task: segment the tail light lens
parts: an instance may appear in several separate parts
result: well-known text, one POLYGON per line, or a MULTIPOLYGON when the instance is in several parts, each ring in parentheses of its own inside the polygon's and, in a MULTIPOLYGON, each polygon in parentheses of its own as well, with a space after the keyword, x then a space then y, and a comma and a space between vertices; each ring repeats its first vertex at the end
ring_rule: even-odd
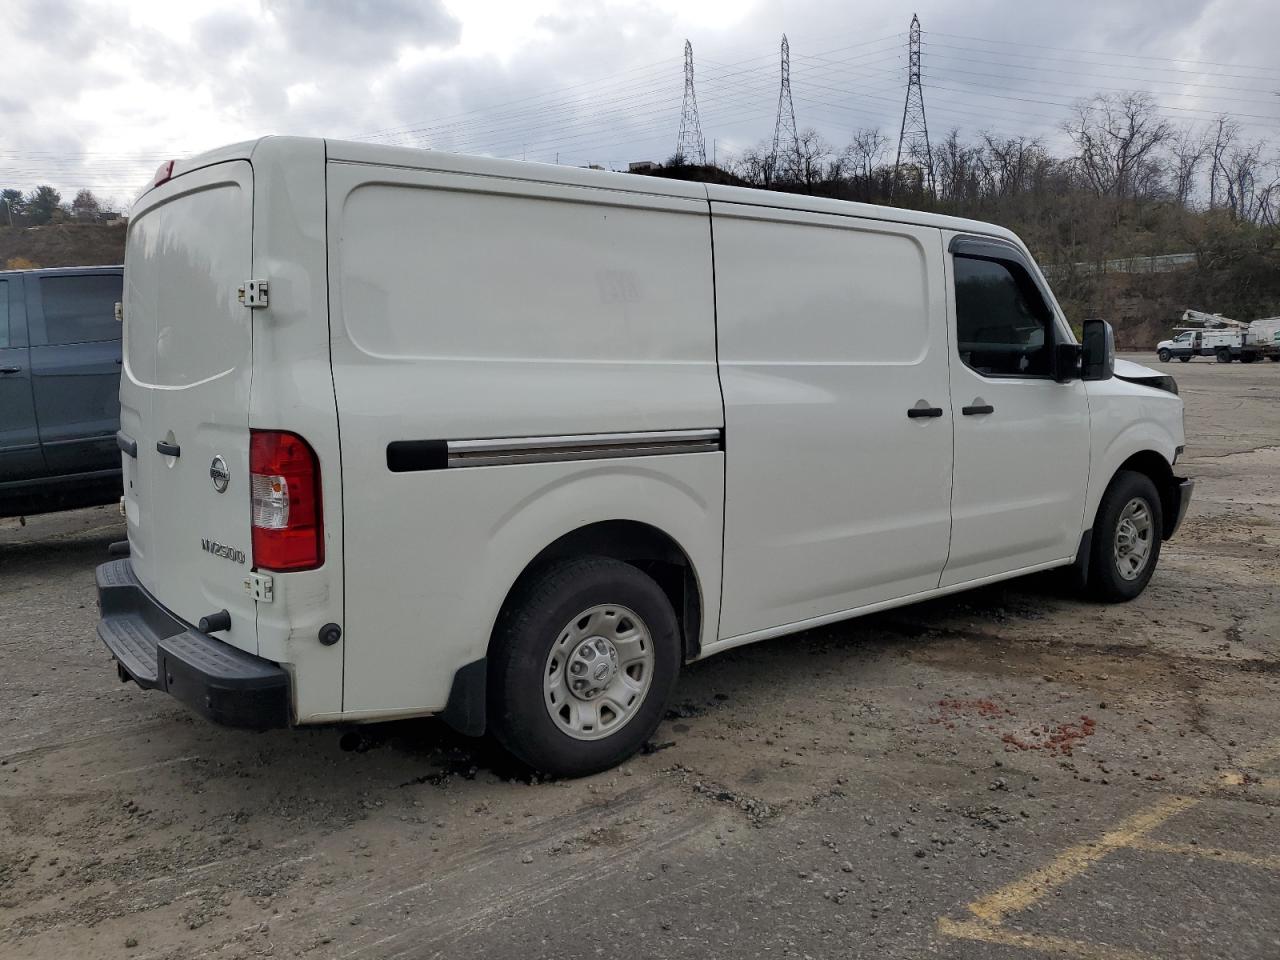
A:
POLYGON ((256 568, 282 572, 312 569, 320 566, 324 561, 322 508, 318 460, 310 445, 295 433, 252 430, 250 444, 250 477, 253 561, 256 568))

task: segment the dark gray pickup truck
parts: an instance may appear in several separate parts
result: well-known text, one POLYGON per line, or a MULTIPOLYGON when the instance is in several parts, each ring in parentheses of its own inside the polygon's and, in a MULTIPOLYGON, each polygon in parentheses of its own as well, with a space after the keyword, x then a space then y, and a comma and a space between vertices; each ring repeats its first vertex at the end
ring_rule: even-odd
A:
POLYGON ((121 496, 121 460, 117 442, 122 328, 114 309, 122 297, 122 266, 100 266, 0 272, 0 517, 116 502, 121 496))

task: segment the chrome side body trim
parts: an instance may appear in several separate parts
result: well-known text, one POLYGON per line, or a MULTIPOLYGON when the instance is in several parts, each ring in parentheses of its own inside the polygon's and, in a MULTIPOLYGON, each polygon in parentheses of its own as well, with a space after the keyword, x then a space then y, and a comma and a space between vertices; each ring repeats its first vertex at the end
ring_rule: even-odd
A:
POLYGON ((447 441, 447 464, 449 468, 649 456, 719 451, 723 448, 722 431, 718 429, 706 429, 514 438, 500 438, 447 441))

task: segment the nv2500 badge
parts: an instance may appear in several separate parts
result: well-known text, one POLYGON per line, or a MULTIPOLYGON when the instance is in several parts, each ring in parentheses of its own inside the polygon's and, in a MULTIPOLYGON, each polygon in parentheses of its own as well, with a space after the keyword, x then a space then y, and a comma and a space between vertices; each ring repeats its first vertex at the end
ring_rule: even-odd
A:
POLYGON ((246 561, 246 554, 241 550, 207 538, 202 538, 201 547, 204 551, 243 565, 246 561))

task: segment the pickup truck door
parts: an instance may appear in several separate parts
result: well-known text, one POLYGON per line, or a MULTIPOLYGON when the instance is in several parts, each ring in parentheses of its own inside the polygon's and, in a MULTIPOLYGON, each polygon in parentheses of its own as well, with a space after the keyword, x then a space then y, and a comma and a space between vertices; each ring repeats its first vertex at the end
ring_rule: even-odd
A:
POLYGON ((121 326, 115 316, 115 303, 121 299, 122 277, 119 269, 100 273, 79 273, 26 279, 26 299, 29 322, 32 383, 40 440, 48 468, 52 474, 72 474, 119 468, 120 458, 114 435, 119 428, 119 382, 121 367, 121 326))
POLYGON ((1030 259, 1010 243, 954 237, 947 257, 951 402, 954 412, 954 465, 950 551, 940 586, 947 587, 1075 557, 1083 527, 1083 512, 1089 468, 1089 408, 1084 384, 1078 378, 1063 384, 1052 379, 1051 360, 1054 343, 1071 339, 1030 259))
POLYGON ((0 484, 38 477, 44 473, 44 462, 40 451, 30 373, 29 351, 27 346, 25 312, 23 301, 23 279, 20 273, 0 278, 0 484))

